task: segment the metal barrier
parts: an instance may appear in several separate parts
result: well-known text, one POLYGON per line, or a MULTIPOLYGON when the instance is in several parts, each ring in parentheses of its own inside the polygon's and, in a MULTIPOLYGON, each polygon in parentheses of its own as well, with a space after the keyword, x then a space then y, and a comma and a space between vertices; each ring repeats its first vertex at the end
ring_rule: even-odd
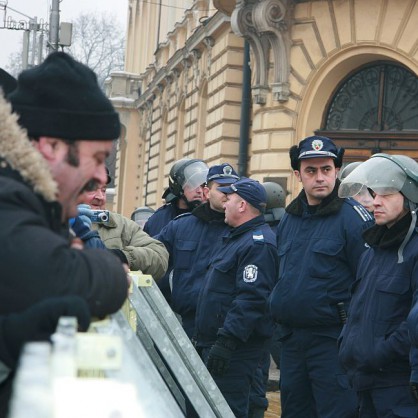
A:
POLYGON ((234 418, 232 412, 184 331, 181 325, 150 276, 141 276, 136 278, 139 287, 134 286, 129 297, 129 305, 106 320, 93 323, 89 333, 76 334, 76 324, 68 331, 59 326, 52 339, 54 343, 31 343, 25 347, 16 376, 9 418, 19 418, 23 417, 62 418, 72 417, 85 418, 116 416, 123 418, 175 418, 187 416, 193 406, 196 416, 204 418, 234 418))
POLYGON ((161 293, 157 286, 141 280, 138 287, 134 287, 129 299, 131 304, 137 315, 137 336, 147 350, 183 411, 185 414, 186 408, 182 393, 186 397, 199 416, 203 418, 209 417, 234 418, 233 414, 221 393, 183 329, 180 323, 161 293))

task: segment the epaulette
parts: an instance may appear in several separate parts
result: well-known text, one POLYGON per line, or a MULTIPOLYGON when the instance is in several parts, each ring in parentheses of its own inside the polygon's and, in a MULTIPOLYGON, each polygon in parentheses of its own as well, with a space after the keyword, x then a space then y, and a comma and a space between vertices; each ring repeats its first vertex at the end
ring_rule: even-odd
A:
POLYGON ((177 220, 183 217, 189 216, 192 215, 191 212, 185 212, 187 213, 183 213, 178 215, 174 218, 173 219, 173 220, 177 220))
POLYGON ((155 213, 157 213, 161 211, 163 211, 168 207, 172 206, 171 203, 166 203, 164 204, 158 208, 156 209, 155 213))
POLYGON ((254 232, 253 230, 253 241, 256 242, 265 242, 263 233, 259 230, 255 230, 254 232))
POLYGON ((371 213, 366 210, 361 204, 354 199, 352 198, 346 198, 345 201, 351 206, 362 219, 365 222, 374 221, 374 219, 371 213))

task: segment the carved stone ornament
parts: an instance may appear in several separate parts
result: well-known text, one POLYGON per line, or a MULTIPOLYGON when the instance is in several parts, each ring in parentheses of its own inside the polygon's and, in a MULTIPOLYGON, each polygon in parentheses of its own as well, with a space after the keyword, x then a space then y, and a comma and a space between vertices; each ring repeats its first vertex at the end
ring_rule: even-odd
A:
POLYGON ((231 17, 231 27, 236 34, 245 37, 250 44, 255 61, 255 83, 252 88, 254 101, 259 104, 266 104, 266 96, 271 87, 274 100, 281 102, 288 101, 290 93, 289 84, 290 65, 289 61, 290 51, 290 38, 289 34, 290 18, 292 11, 292 0, 265 0, 261 1, 249 0, 238 1, 231 17), (268 82, 269 62, 270 49, 273 56, 273 81, 270 87, 268 82))
POLYGON ((207 67, 206 72, 207 76, 210 76, 211 72, 212 58, 212 49, 215 43, 215 39, 209 36, 205 38, 204 38, 203 42, 207 49, 207 67))

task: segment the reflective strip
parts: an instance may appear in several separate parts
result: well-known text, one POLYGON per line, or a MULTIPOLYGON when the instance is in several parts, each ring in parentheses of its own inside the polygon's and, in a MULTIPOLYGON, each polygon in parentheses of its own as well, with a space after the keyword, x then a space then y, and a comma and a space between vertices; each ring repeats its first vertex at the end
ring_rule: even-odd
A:
POLYGON ((333 158, 337 158, 337 157, 334 153, 326 151, 316 150, 311 150, 303 152, 299 155, 298 159, 302 159, 303 157, 310 156, 313 158, 317 156, 319 158, 324 156, 325 157, 327 156, 333 158))
POLYGON ((358 206, 353 206, 353 207, 360 216, 364 222, 373 220, 373 218, 371 214, 362 206, 360 205, 356 205, 358 206))

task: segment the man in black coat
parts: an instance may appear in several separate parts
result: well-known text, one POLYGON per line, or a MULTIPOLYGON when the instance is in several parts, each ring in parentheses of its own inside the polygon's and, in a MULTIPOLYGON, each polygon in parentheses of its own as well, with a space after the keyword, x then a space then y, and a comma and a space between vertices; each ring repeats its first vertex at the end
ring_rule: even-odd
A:
POLYGON ((89 185, 106 182, 105 160, 111 150, 112 142, 120 133, 119 118, 112 105, 99 88, 95 74, 87 67, 77 62, 65 53, 58 52, 52 54, 39 66, 21 73, 16 88, 8 97, 10 104, 0 95, 0 239, 2 243, 0 253, 0 315, 19 313, 48 298, 76 295, 85 301, 92 316, 103 317, 118 310, 126 299, 128 287, 127 271, 117 257, 106 251, 97 249, 83 250, 80 242, 71 241, 67 219, 77 215, 77 198, 89 185))

